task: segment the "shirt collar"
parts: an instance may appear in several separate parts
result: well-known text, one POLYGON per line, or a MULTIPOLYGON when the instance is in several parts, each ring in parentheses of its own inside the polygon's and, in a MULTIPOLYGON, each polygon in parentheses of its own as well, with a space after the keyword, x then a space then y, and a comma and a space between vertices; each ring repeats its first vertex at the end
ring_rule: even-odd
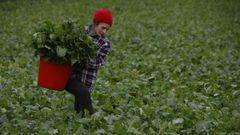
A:
MULTIPOLYGON (((99 39, 101 37, 97 35, 95 31, 93 32, 91 32, 91 28, 93 27, 93 24, 89 24, 91 25, 87 25, 85 28, 87 32, 87 34, 88 32, 90 36, 95 39, 99 39)), ((104 38, 104 37, 103 36, 103 38, 104 38)))
POLYGON ((90 36, 94 38, 100 37, 94 32, 91 32, 91 28, 93 27, 93 24, 92 24, 85 26, 85 29, 90 36))

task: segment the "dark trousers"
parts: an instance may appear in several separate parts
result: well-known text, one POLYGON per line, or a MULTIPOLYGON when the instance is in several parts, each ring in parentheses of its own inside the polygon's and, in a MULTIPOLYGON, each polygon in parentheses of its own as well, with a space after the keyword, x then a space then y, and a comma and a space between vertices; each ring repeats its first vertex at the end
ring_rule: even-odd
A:
POLYGON ((94 111, 92 105, 91 95, 89 91, 88 90, 88 89, 79 79, 71 78, 68 82, 65 89, 70 93, 74 95, 75 99, 74 108, 78 114, 80 111, 84 111, 84 109, 87 109, 90 113, 90 114, 94 113, 94 111))

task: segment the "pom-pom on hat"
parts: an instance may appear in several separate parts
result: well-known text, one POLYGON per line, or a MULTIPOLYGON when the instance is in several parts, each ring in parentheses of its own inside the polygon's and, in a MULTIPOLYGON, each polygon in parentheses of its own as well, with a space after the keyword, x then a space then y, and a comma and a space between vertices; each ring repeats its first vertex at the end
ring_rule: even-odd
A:
POLYGON ((111 11, 110 11, 106 9, 100 9, 96 11, 94 16, 93 21, 95 23, 99 22, 103 22, 109 24, 111 27, 112 25, 112 15, 111 11))

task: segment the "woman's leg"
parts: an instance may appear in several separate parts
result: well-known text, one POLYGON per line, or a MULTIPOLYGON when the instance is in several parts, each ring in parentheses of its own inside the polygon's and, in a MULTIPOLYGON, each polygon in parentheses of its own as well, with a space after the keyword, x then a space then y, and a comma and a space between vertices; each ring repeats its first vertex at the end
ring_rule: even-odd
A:
POLYGON ((79 84, 81 88, 81 92, 77 93, 80 95, 77 95, 78 99, 82 104, 83 108, 87 109, 91 115, 92 114, 95 112, 95 111, 92 105, 92 103, 91 94, 86 86, 81 82, 79 83, 81 84, 79 84))
POLYGON ((79 87, 79 82, 75 79, 71 78, 71 80, 70 78, 65 88, 65 90, 72 94, 72 96, 73 94, 75 98, 73 99, 75 100, 74 103, 74 108, 76 111, 78 113, 83 110, 83 106, 81 106, 81 104, 79 100, 76 99, 78 99, 77 95, 79 95, 79 92, 78 92, 80 88, 79 87))
POLYGON ((93 114, 94 113, 94 109, 92 105, 92 102, 90 92, 89 92, 87 87, 79 80, 77 79, 73 79, 71 78, 68 82, 66 87, 65 89, 69 92, 75 96, 75 100, 74 107, 77 113, 81 112, 79 111, 84 111, 84 108, 88 110, 90 114, 93 114))

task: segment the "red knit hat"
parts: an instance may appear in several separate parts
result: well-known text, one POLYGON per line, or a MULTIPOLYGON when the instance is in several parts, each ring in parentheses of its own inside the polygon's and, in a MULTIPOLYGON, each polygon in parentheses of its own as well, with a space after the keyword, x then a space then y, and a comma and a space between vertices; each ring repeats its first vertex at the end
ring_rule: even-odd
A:
POLYGON ((94 16, 93 21, 95 23, 99 22, 103 22, 109 24, 111 27, 112 25, 112 15, 111 11, 110 11, 106 9, 100 9, 96 11, 94 16))

